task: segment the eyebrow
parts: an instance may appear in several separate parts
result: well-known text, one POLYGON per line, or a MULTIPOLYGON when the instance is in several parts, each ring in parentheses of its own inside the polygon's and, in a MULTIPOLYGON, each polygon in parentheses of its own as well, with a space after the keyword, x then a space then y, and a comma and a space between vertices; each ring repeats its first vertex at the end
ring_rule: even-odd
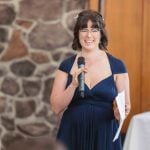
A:
MULTIPOLYGON (((89 27, 92 29, 96 29, 94 28, 99 29, 98 27, 97 27, 89 27)), ((83 27, 85 28, 81 28, 84 29, 88 29, 88 27, 83 27)))
MULTIPOLYGON (((94 28, 99 29, 98 27, 97 27, 89 27, 92 29, 96 29, 94 28)), ((84 29, 88 29, 88 27, 83 27, 85 28, 81 28, 84 29)))

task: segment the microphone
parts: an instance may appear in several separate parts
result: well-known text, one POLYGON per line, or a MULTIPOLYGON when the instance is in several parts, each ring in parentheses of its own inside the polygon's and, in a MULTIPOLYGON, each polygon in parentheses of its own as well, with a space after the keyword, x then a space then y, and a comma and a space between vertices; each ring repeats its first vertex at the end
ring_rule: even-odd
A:
MULTIPOLYGON (((85 87, 84 84, 85 80, 85 76, 84 72, 81 72, 78 77, 79 87, 79 92, 81 97, 84 98, 84 91, 85 87)), ((83 57, 78 57, 78 62, 77 60, 78 68, 84 68, 85 64, 85 58, 83 57)))

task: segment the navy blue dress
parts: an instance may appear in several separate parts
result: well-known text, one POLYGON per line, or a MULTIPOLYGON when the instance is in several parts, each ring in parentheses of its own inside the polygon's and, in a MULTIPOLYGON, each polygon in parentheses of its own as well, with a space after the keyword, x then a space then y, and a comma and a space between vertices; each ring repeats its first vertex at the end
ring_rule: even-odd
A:
MULTIPOLYGON (((57 135, 57 139, 63 143, 68 149, 66 150, 122 150, 121 138, 120 137, 114 142, 112 141, 118 127, 118 123, 114 117, 113 108, 113 102, 118 93, 114 80, 113 75, 121 73, 126 73, 126 69, 124 63, 110 54, 106 53, 109 61, 112 73, 113 74, 97 83, 91 90, 85 83, 85 99, 81 98, 78 91, 77 87, 71 102, 68 107, 63 114, 61 121, 59 130, 57 135)), ((66 87, 71 83, 72 79, 70 72, 76 57, 75 55, 65 60, 60 64, 59 69, 67 73, 68 75, 68 79, 66 87)))

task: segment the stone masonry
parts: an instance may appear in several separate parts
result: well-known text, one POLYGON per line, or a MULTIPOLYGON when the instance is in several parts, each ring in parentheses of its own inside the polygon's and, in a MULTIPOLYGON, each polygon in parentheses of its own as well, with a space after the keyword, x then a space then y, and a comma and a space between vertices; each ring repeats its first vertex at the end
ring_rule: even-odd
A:
MULTIPOLYGON (((38 141, 38 144, 35 149, 38 150, 38 147, 44 150, 50 150, 50 148, 42 147, 43 143, 48 144, 50 136, 55 136, 58 128, 60 117, 53 114, 50 107, 49 98, 51 91, 53 80, 55 75, 55 71, 63 59, 75 53, 71 47, 73 36, 73 31, 75 20, 76 22, 75 16, 83 9, 87 7, 87 0, 8 0, 0 0, 0 150, 20 150, 21 144, 28 148, 31 142, 23 142, 23 139, 34 139, 33 142, 38 141), (20 142, 20 146, 15 146, 20 142), (28 145, 24 143, 29 143, 28 145)), ((33 146, 31 150, 35 150, 33 146)))

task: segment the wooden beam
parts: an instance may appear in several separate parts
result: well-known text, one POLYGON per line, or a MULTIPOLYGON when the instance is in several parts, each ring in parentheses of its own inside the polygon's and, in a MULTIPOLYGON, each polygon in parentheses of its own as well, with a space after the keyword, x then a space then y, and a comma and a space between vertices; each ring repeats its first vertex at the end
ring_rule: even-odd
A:
POLYGON ((148 15, 150 11, 148 11, 149 9, 148 5, 149 1, 146 1, 145 6, 147 6, 147 10, 145 11, 144 20, 142 14, 143 14, 143 10, 142 6, 145 1, 137 0, 122 0, 124 1, 118 0, 105 0, 104 11, 104 17, 106 25, 106 27, 109 37, 108 36, 109 41, 108 50, 110 50, 113 55, 123 60, 126 65, 128 73, 129 73, 130 82, 131 112, 129 116, 126 120, 122 132, 126 132, 128 124, 130 120, 133 115, 141 112, 141 107, 143 107, 143 111, 146 107, 146 106, 150 106, 149 99, 150 94, 149 89, 150 85, 149 78, 150 69, 149 56, 150 54, 149 49, 150 45, 148 41, 150 32, 148 32, 149 30, 149 25, 148 27, 149 22, 148 15), (143 21, 144 23, 144 33, 143 37, 148 39, 147 40, 143 46, 142 48, 142 45, 143 39, 141 35, 142 35, 143 29, 143 21), (141 77, 142 73, 142 71, 145 79, 143 85, 142 83, 143 77, 141 77), (146 99, 145 100, 145 103, 141 106, 142 98, 146 99), (141 99, 141 89, 143 87, 143 96, 141 99), (145 53, 143 62, 142 61, 143 53, 145 53), (143 64, 145 68, 143 71, 142 64, 143 64))
POLYGON ((91 9, 97 11, 98 11, 99 7, 99 0, 89 0, 89 9, 91 9))
POLYGON ((150 37, 150 22, 149 18, 150 10, 150 1, 142 1, 143 3, 143 17, 142 15, 143 21, 142 19, 143 25, 143 31, 142 35, 143 39, 143 43, 141 51, 142 51, 142 57, 143 55, 142 60, 142 95, 141 99, 142 99, 141 105, 142 109, 141 107, 142 112, 149 111, 150 111, 150 77, 149 79, 150 73, 150 43, 149 41, 150 37))

